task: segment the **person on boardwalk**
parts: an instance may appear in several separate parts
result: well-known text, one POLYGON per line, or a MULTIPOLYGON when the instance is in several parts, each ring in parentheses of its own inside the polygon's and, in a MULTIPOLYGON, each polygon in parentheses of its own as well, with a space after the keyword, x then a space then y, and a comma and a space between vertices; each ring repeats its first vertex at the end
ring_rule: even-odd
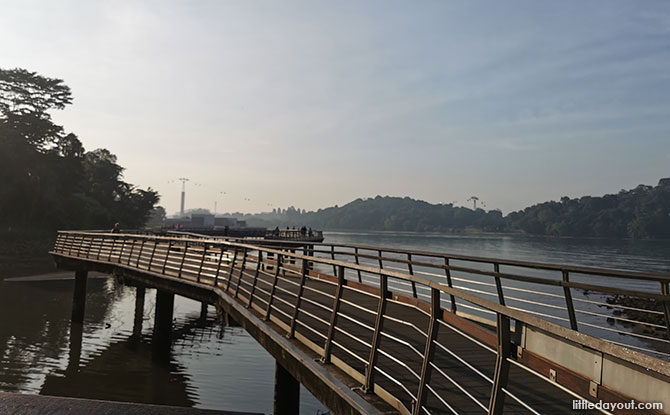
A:
POLYGON ((117 223, 119 222, 115 223, 111 231, 111 233, 120 233, 119 223, 117 223))

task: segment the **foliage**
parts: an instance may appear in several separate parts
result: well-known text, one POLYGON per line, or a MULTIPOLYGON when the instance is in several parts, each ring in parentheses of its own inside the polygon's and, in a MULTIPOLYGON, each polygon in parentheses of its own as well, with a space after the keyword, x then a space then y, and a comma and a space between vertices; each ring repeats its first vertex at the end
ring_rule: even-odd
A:
POLYGON ((616 194, 610 194, 600 197, 585 196, 578 199, 561 198, 560 202, 547 202, 529 207, 522 211, 510 213, 506 219, 508 228, 520 230, 528 233, 542 235, 623 238, 670 238, 670 180, 662 179, 656 187, 641 185, 629 191, 623 190, 616 194))
POLYGON ((246 220, 252 226, 279 227, 292 226, 310 226, 317 229, 429 232, 454 232, 473 231, 496 232, 519 232, 535 235, 618 238, 670 238, 670 179, 662 179, 656 187, 641 185, 630 191, 622 191, 618 194, 599 197, 585 196, 579 199, 561 198, 560 202, 551 201, 532 206, 504 217, 499 210, 485 211, 481 209, 473 210, 448 204, 433 204, 408 198, 378 196, 370 199, 358 199, 341 207, 336 206, 314 212, 309 212, 291 207, 284 209, 275 209, 271 212, 253 215, 234 214, 237 218, 246 220))
POLYGON ((0 188, 0 226, 6 230, 16 229, 27 230, 41 229, 47 232, 57 228, 110 228, 116 221, 129 228, 142 226, 159 198, 155 191, 138 189, 122 180, 123 168, 117 164, 115 156, 106 149, 102 149, 86 152, 80 140, 72 133, 66 134, 63 127, 53 122, 49 111, 63 109, 72 102, 71 90, 61 80, 49 78, 22 69, 0 70, 0 179, 4 185, 0 188))

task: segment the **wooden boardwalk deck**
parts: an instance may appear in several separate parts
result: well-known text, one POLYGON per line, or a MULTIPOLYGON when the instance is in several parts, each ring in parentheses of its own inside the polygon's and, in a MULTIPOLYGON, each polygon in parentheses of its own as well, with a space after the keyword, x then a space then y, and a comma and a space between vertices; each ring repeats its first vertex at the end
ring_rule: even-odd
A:
MULTIPOLYGON (((359 396, 377 396, 400 413, 457 414, 503 413, 510 414, 562 414, 572 412, 573 399, 626 401, 630 398, 600 382, 593 397, 593 382, 579 369, 566 367, 523 347, 525 338, 536 332, 545 333, 549 347, 571 347, 578 361, 582 349, 600 353, 601 359, 624 360, 629 367, 639 367, 641 371, 653 371, 660 382, 649 386, 661 391, 668 386, 670 367, 654 359, 584 335, 435 282, 380 268, 373 268, 314 256, 296 254, 294 249, 267 248, 227 242, 182 240, 166 238, 62 233, 53 252, 57 260, 81 260, 95 267, 116 266, 119 273, 129 271, 218 290, 220 300, 248 310, 259 320, 269 322, 265 329, 295 340, 321 358, 321 365, 335 368, 361 386, 359 396), (472 320, 451 313, 448 306, 450 296, 491 311, 499 317, 492 325, 478 319, 472 320), (397 287, 419 286, 415 298, 397 287)), ((579 410, 587 414, 599 411, 579 410)))

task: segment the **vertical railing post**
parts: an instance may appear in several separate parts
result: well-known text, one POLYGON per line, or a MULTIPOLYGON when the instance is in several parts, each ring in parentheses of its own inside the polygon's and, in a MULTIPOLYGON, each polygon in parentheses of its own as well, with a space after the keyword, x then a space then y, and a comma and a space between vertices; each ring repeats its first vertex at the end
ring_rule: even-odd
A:
POLYGON ((178 278, 181 278, 186 256, 188 249, 188 241, 186 240, 184 240, 184 244, 183 253, 178 273, 178 278))
POLYGON ((116 236, 112 236, 112 242, 109 253, 108 257, 107 262, 111 262, 112 256, 116 247, 116 242, 117 238, 116 236))
MULTIPOLYGON (((667 299, 662 302, 663 306, 666 326, 667 333, 668 335, 668 339, 670 339, 670 300, 667 299)), ((670 296, 670 283, 667 281, 661 281, 661 293, 666 296, 670 296)))
MULTIPOLYGON (((355 247, 354 249, 355 263, 356 265, 360 265, 359 262, 359 256, 358 247, 355 247)), ((361 283, 362 283, 361 271, 359 270, 357 270, 358 282, 361 283)))
POLYGON ((379 268, 382 269, 383 269, 383 262, 382 258, 383 254, 382 250, 379 250, 378 253, 378 258, 379 268))
MULTIPOLYGON (((453 288, 450 269, 450 263, 449 258, 445 257, 444 259, 445 267, 445 275, 447 280, 447 284, 449 288, 453 288)), ((451 313, 456 314, 457 311, 456 300, 454 295, 450 294, 451 313)))
POLYGON ((291 321, 289 329, 289 333, 287 335, 288 338, 293 338, 295 334, 296 323, 298 316, 305 284, 308 270, 308 263, 307 259, 303 259, 301 269, 301 278, 297 293, 296 300, 291 321))
POLYGON ((258 252, 257 263, 256 270, 255 268, 254 278, 252 282, 252 286, 250 291, 248 305, 247 303, 247 308, 251 308, 254 296, 259 274, 261 270, 261 266, 263 261, 263 252, 259 250, 258 252))
POLYGON ((143 250, 146 242, 146 238, 142 238, 142 242, 140 247, 140 251, 139 251, 137 260, 136 264, 137 268, 141 268, 141 262, 143 250))
POLYGON ((237 245, 234 249, 234 254, 228 273, 228 279, 226 283, 226 293, 229 289, 230 285, 233 275, 234 268, 236 260, 237 260, 238 252, 238 248, 237 245))
POLYGON ((429 384, 432 372, 432 363, 435 351, 435 339, 436 341, 439 325, 438 320, 441 316, 441 312, 440 297, 441 293, 439 289, 435 288, 431 288, 431 306, 430 319, 428 331, 426 338, 426 342, 416 402, 414 409, 414 415, 420 415, 421 409, 425 404, 428 394, 427 385, 429 384))
POLYGON ((217 266, 217 267, 214 280, 214 287, 218 287, 218 281, 221 268, 223 260, 223 256, 225 251, 225 247, 223 244, 221 247, 219 259, 217 266))
POLYGON ((170 253, 172 246, 172 240, 169 240, 168 246, 166 252, 161 273, 164 274, 166 273, 166 268, 170 253))
MULTIPOLYGON (((334 262, 335 258, 335 246, 333 245, 331 245, 331 258, 334 262)), ((336 276, 337 274, 337 269, 336 265, 333 264, 333 275, 336 276)))
POLYGON ((324 354, 321 360, 322 363, 329 363, 332 350, 332 342, 335 332, 335 326, 337 323, 337 317, 339 310, 343 288, 345 282, 344 273, 344 266, 338 266, 337 279, 338 279, 337 284, 333 307, 330 320, 328 332, 324 348, 324 354))
POLYGON ((506 388, 509 376, 510 364, 508 360, 511 349, 510 322, 509 318, 503 314, 497 313, 497 344, 496 363, 490 400, 488 410, 488 414, 493 415, 499 415, 503 414, 505 395, 504 388, 506 388))
POLYGON ((102 235, 100 240, 99 243, 98 248, 98 252, 96 256, 96 260, 99 260, 100 258, 101 253, 103 244, 104 240, 105 242, 105 237, 106 236, 102 235))
POLYGON ((154 245, 153 246, 148 266, 148 270, 151 271, 155 254, 157 247, 158 243, 158 239, 154 239, 153 242, 154 245))
POLYGON ((274 275, 273 283, 271 289, 266 311, 265 315, 265 319, 267 322, 270 318, 271 310, 274 297, 279 276, 281 265, 282 267, 282 254, 277 254, 277 263, 274 275))
POLYGON ((198 283, 200 283, 201 277, 201 273, 203 268, 208 246, 206 242, 203 245, 203 250, 201 258, 201 261, 197 272, 197 276, 196 279, 198 283))
POLYGON ((384 316, 386 310, 387 300, 389 296, 388 285, 388 278, 385 274, 380 274, 380 289, 377 313, 371 348, 366 370, 366 374, 365 383, 362 388, 362 391, 366 393, 374 393, 374 383, 375 367, 378 355, 378 349, 381 338, 381 331, 383 330, 384 316))
POLYGON ((570 288, 567 284, 569 284, 569 273, 566 269, 562 271, 563 288, 570 324, 572 330, 578 331, 578 327, 575 310, 570 288))
POLYGON ((248 254, 246 249, 244 249, 243 252, 243 257, 241 267, 237 284, 235 289, 234 298, 237 298, 238 296, 239 291, 241 283, 244 273, 246 265, 247 257, 248 254))
POLYGON ((127 265, 130 266, 131 264, 133 254, 135 246, 135 241, 136 241, 134 237, 131 237, 131 249, 128 258, 127 265))
MULTIPOLYGON (((414 275, 413 270, 412 261, 412 257, 411 253, 407 253, 408 267, 408 271, 410 275, 414 275)), ((414 299, 415 298, 417 298, 417 294, 416 283, 413 281, 411 281, 412 290, 414 299)))
POLYGON ((503 290, 500 277, 499 275, 500 273, 500 268, 498 263, 494 263, 495 283, 499 301, 500 305, 505 305, 505 302, 503 290))
POLYGON ((122 258, 126 243, 126 237, 124 236, 122 241, 121 244, 121 249, 119 255, 118 263, 121 264, 122 262, 122 258))

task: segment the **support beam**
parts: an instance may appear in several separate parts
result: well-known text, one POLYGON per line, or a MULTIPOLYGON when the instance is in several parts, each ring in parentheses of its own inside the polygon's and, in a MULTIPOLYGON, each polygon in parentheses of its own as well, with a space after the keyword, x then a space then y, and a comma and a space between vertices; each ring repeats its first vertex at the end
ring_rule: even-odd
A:
POLYGON ((174 302, 174 293, 160 290, 156 290, 156 305, 154 327, 153 337, 152 341, 155 355, 159 357, 165 357, 169 356, 173 316, 174 302))
POLYGON ((275 376, 274 399, 274 415, 299 415, 300 391, 300 383, 287 371, 277 362, 275 362, 275 376))
POLYGON ((85 311, 86 290, 87 278, 88 271, 75 271, 75 281, 73 301, 72 310, 72 322, 75 323, 83 324, 85 311))

